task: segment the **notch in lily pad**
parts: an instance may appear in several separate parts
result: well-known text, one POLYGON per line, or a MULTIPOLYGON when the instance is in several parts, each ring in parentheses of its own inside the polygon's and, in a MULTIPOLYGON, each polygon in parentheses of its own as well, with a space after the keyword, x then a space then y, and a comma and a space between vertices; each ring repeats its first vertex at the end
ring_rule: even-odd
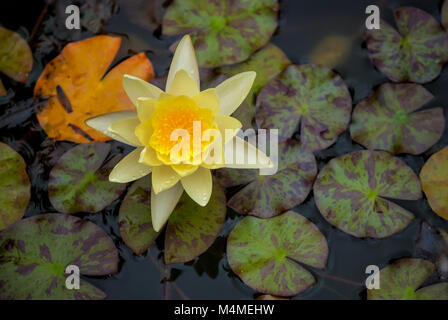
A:
POLYGON ((119 156, 110 156, 110 145, 106 143, 89 143, 78 145, 66 152, 58 161, 51 171, 49 179, 49 198, 54 208, 60 212, 70 214, 81 212, 94 213, 101 211, 119 197, 126 188, 126 184, 118 183, 113 183, 109 181, 109 174, 119 160, 119 156))
POLYGON ((43 300, 56 299, 60 300, 75 299, 104 299, 106 296, 104 292, 80 278, 79 290, 71 290, 66 287, 66 279, 68 275, 64 273, 68 265, 78 266, 81 275, 96 276, 118 273, 118 252, 111 238, 100 228, 91 222, 72 216, 60 214, 43 214, 21 220, 10 227, 0 234, 0 299, 28 299, 43 300))
POLYGON ((362 238, 366 237, 381 238, 389 236, 406 228, 414 218, 413 214, 388 199, 409 200, 417 200, 422 197, 420 183, 415 173, 401 160, 386 152, 378 151, 357 151, 333 159, 321 170, 314 185, 314 193, 316 205, 325 219, 334 226, 351 235, 362 238))
POLYGON ((361 102, 354 109, 350 131, 352 139, 369 149, 387 151, 393 154, 407 153, 417 155, 426 151, 440 139, 445 129, 445 120, 442 107, 433 108, 415 112, 434 98, 422 85, 412 84, 399 84, 387 83, 380 86, 374 94, 361 102))
POLYGON ((327 241, 324 236, 313 223, 301 215, 292 211, 289 211, 281 215, 272 218, 264 219, 253 217, 246 217, 237 224, 228 237, 227 248, 227 256, 230 267, 242 280, 245 284, 262 293, 283 297, 294 296, 304 291, 315 284, 316 280, 308 268, 324 269, 327 263, 328 251, 327 241))

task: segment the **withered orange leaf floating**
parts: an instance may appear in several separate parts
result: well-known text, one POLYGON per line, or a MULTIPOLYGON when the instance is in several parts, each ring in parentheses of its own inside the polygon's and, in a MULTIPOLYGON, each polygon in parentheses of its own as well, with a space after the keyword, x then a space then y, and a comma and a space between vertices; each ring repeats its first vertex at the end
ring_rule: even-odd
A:
POLYGON ((48 63, 35 86, 34 95, 40 97, 49 98, 37 116, 41 125, 49 137, 58 140, 66 140, 78 143, 84 143, 94 141, 106 141, 110 138, 87 126, 84 120, 98 115, 118 111, 135 109, 133 105, 127 96, 122 86, 122 78, 124 74, 130 74, 149 82, 154 76, 153 66, 144 53, 137 54, 120 63, 105 75, 121 44, 121 38, 109 36, 99 35, 82 41, 69 43, 58 56, 48 63))

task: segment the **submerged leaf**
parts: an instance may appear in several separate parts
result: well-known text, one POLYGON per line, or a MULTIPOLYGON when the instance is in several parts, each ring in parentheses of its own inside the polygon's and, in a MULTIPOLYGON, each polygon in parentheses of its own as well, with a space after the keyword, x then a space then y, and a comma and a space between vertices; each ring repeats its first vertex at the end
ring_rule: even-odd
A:
POLYGON ((0 143, 0 231, 4 230, 8 226, 21 219, 24 214, 30 199, 30 191, 31 185, 26 170, 26 164, 21 156, 6 144, 0 143))
POLYGON ((441 12, 441 16, 442 24, 446 31, 448 30, 448 1, 446 0, 445 0, 442 7, 441 12))
POLYGON ((334 143, 339 135, 347 128, 350 118, 352 100, 346 85, 341 77, 326 67, 311 65, 290 65, 278 76, 267 84, 260 92, 257 99, 255 120, 259 128, 274 129, 279 129, 279 140, 285 140, 293 136, 300 124, 300 140, 303 146, 312 151, 322 150, 334 143))
POLYGON ((423 153, 438 141, 442 135, 445 127, 445 120, 442 108, 435 108, 414 112, 431 100, 433 96, 422 86, 415 84, 399 84, 385 83, 373 95, 360 103, 355 107, 350 128, 352 139, 369 149, 383 150, 395 154, 408 153, 417 155, 423 153))
POLYGON ((165 239, 165 263, 170 264, 188 262, 204 252, 212 245, 219 233, 225 221, 226 213, 226 200, 224 190, 216 183, 214 183, 211 197, 207 205, 203 208, 195 202, 184 192, 176 207, 169 219, 165 239))
POLYGON ((120 233, 125 243, 138 255, 145 253, 153 241, 157 238, 158 234, 153 228, 152 223, 150 207, 150 202, 151 190, 150 192, 151 182, 150 175, 147 175, 132 184, 127 193, 120 207, 119 216, 119 223, 120 233))
POLYGON ((1 80, 0 78, 0 97, 6 96, 7 95, 7 91, 4 86, 2 81, 1 80))
POLYGON ((310 59, 311 63, 318 65, 322 65, 329 68, 333 68, 344 62, 347 58, 350 52, 352 45, 352 39, 349 37, 341 35, 331 35, 326 37, 320 42, 317 45, 313 50, 310 55, 310 59))
POLYGON ((314 224, 299 214, 289 211, 275 218, 263 219, 252 217, 246 217, 239 222, 228 237, 227 248, 227 256, 230 267, 248 286, 260 292, 283 297, 296 295, 302 292, 315 283, 315 279, 311 272, 306 269, 304 265, 321 269, 325 268, 328 255, 328 248, 326 239, 314 224))
POLYGON ((417 8, 409 7, 402 7, 394 10, 395 21, 398 31, 381 19, 381 28, 369 30, 366 36, 366 41, 370 59, 375 66, 391 80, 397 82, 408 82, 425 83, 434 79, 440 74, 443 65, 448 59, 448 35, 439 24, 437 20, 427 13, 417 8))
POLYGON ((58 161, 51 171, 49 181, 49 199, 55 209, 61 212, 71 214, 79 212, 87 212, 92 213, 99 212, 119 197, 126 187, 126 184, 109 182, 109 173, 117 163, 119 159, 115 157, 108 159, 110 149, 110 145, 105 143, 90 143, 78 145, 64 154, 58 161))
POLYGON ((370 300, 448 300, 448 283, 444 282, 420 288, 425 282, 435 271, 436 267, 432 262, 420 259, 403 258, 397 261, 380 270, 380 276, 381 284, 380 289, 368 290, 367 297, 370 300))
POLYGON ((48 63, 36 84, 34 91, 35 96, 49 97, 43 108, 37 115, 39 122, 49 137, 58 140, 66 140, 79 143, 94 141, 108 141, 109 137, 91 128, 85 124, 85 120, 101 114, 117 111, 135 109, 135 108, 122 87, 122 79, 124 74, 129 74, 147 81, 151 80, 154 75, 152 65, 144 53, 140 53, 120 63, 105 75, 120 46, 121 38, 106 36, 102 35, 90 38, 82 41, 69 43, 55 59, 48 63))
POLYGON ((431 156, 423 167, 420 173, 420 179, 422 184, 422 188, 433 211, 437 213, 441 217, 446 220, 448 220, 448 147, 445 148, 431 156))
POLYGON ((301 147, 299 142, 294 140, 289 140, 280 144, 278 152, 280 160, 279 159, 278 170, 274 175, 261 176, 257 170, 231 169, 221 169, 217 171, 217 176, 225 187, 247 184, 244 188, 235 194, 228 202, 228 206, 240 214, 247 214, 265 218, 272 217, 292 208, 304 201, 311 190, 317 171, 317 165, 313 154, 301 147))
POLYGON ((416 200, 421 198, 420 183, 415 173, 402 161, 385 152, 377 151, 357 151, 333 159, 322 169, 317 178, 314 187, 315 202, 319 210, 326 220, 338 228, 356 237, 366 237, 381 238, 389 236, 404 229, 414 218, 413 214, 385 198, 390 198, 402 200, 416 200))
POLYGON ((214 67, 241 62, 249 58, 252 53, 263 46, 269 41, 277 26, 278 0, 247 0, 235 1, 219 0, 215 1, 201 0, 175 0, 166 11, 163 21, 163 34, 167 35, 190 34, 197 54, 199 65, 207 67, 214 67))
POLYGON ((66 267, 70 265, 77 266, 81 274, 96 276, 116 273, 118 269, 118 253, 113 242, 102 229, 92 223, 73 216, 58 214, 44 214, 21 220, 0 234, 0 299, 102 299, 106 297, 102 291, 81 279, 79 289, 71 290, 66 287, 66 278, 74 272, 66 273, 66 267))
POLYGON ((2 27, 0 27, 0 72, 4 73, 16 81, 25 83, 33 66, 33 59, 31 50, 27 42, 18 34, 12 31, 2 27))

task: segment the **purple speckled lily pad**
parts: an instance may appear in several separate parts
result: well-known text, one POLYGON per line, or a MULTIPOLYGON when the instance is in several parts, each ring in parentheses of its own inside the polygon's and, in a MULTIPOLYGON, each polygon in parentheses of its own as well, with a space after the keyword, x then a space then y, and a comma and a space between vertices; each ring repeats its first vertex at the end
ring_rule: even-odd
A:
POLYGON ((443 282, 420 288, 425 282, 436 270, 436 266, 430 261, 419 259, 404 258, 394 262, 381 270, 380 271, 380 278, 381 284, 380 289, 372 290, 368 290, 367 297, 370 300, 448 300, 448 282, 443 282))
POLYGON ((219 184, 214 183, 211 197, 208 203, 204 208, 195 203, 185 192, 180 199, 175 209, 169 219, 165 239, 165 263, 169 264, 186 262, 193 259, 207 250, 212 245, 219 233, 225 221, 226 213, 226 200, 224 191, 219 184))
POLYGON ((366 42, 370 59, 375 66, 391 80, 397 82, 408 82, 425 83, 434 79, 440 74, 443 65, 448 59, 448 35, 439 24, 437 20, 427 13, 417 8, 409 7, 402 7, 394 10, 395 21, 398 31, 381 19, 381 28, 377 30, 369 30, 366 35, 366 42))
POLYGON ((207 67, 214 67, 241 62, 249 58, 252 53, 263 46, 269 41, 277 26, 278 0, 241 0, 237 1, 217 0, 213 1, 205 0, 175 0, 168 8, 163 19, 162 32, 166 35, 190 34, 197 54, 199 65, 207 67))
POLYGON ((106 297, 102 291, 81 279, 79 290, 69 290, 66 286, 66 281, 69 274, 65 273, 66 267, 70 265, 79 266, 80 274, 96 276, 116 273, 118 268, 118 253, 113 242, 102 229, 92 223, 73 216, 60 214, 43 214, 22 220, 11 226, 0 234, 0 299, 102 299, 106 297))
POLYGON ((407 153, 416 155, 424 152, 437 142, 442 135, 445 127, 445 120, 442 108, 435 108, 414 112, 432 99, 433 95, 420 85, 414 84, 401 84, 385 83, 373 95, 361 102, 355 107, 350 128, 352 139, 369 149, 383 150, 394 154, 407 153))
POLYGON ((157 237, 159 233, 153 230, 150 207, 150 190, 151 184, 150 175, 147 175, 132 184, 127 193, 121 205, 119 212, 119 223, 120 233, 125 243, 138 255, 145 253, 151 244, 157 237))
POLYGON ((303 146, 312 151, 322 150, 334 143, 339 135, 347 128, 350 118, 352 103, 351 97, 346 85, 341 77, 326 67, 311 65, 290 65, 278 76, 267 84, 260 92, 257 98, 255 119, 258 127, 268 129, 279 129, 279 140, 285 140, 293 136, 300 124, 300 140, 303 146))
POLYGON ((280 144, 278 152, 279 158, 278 171, 273 175, 261 176, 257 170, 241 169, 221 169, 217 170, 217 177, 225 187, 247 184, 244 188, 235 194, 228 202, 228 206, 240 214, 247 214, 263 218, 267 218, 275 216, 298 205, 304 201, 310 192, 317 173, 317 167, 314 155, 310 151, 303 149, 298 141, 290 139, 280 144))
POLYGON ((315 278, 303 265, 321 269, 325 268, 328 255, 328 247, 326 239, 314 224, 299 214, 292 211, 287 212, 274 218, 264 219, 253 217, 246 217, 239 222, 232 231, 228 238, 227 245, 227 256, 230 267, 248 286, 260 292, 277 296, 293 296, 302 292, 315 283, 315 278))
POLYGON ((4 230, 8 226, 21 219, 24 214, 30 199, 30 182, 26 170, 26 164, 21 156, 6 144, 0 142, 0 231, 4 230))
POLYGON ((100 211, 117 199, 126 188, 126 184, 116 183, 109 182, 108 176, 110 172, 119 160, 117 156, 107 159, 110 151, 110 145, 106 143, 88 143, 78 145, 64 154, 58 161, 51 171, 49 181, 49 198, 54 208, 61 212, 70 214, 80 212, 94 213, 100 211))
POLYGON ((364 237, 383 238, 403 230, 414 218, 413 214, 385 198, 390 198, 402 200, 417 200, 422 197, 420 183, 415 173, 402 161, 383 151, 357 151, 333 159, 322 169, 317 178, 314 187, 315 203, 325 219, 338 228, 356 237, 364 237))

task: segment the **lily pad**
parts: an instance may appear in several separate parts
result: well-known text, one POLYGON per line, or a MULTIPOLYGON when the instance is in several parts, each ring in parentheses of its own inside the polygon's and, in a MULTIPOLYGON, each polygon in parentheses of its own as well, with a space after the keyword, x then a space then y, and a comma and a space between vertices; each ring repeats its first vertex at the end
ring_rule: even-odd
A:
POLYGON ((379 271, 381 284, 380 289, 374 290, 368 290, 367 297, 370 300, 448 300, 448 284, 447 282, 421 287, 425 282, 435 271, 436 267, 432 262, 420 259, 405 258, 396 261, 379 271))
POLYGON ((222 184, 227 187, 248 184, 233 196, 228 202, 228 206, 240 214, 247 214, 263 218, 267 218, 275 216, 298 205, 304 201, 310 192, 317 173, 317 167, 315 157, 311 152, 301 148, 300 143, 295 140, 289 140, 280 144, 278 152, 280 158, 277 172, 273 175, 269 175, 261 176, 257 170, 231 169, 223 169, 217 170, 217 176, 222 184))
POLYGON ((439 24, 437 20, 427 13, 417 8, 409 7, 394 9, 395 22, 398 29, 398 32, 382 19, 380 29, 369 30, 366 35, 366 42, 370 59, 375 66, 392 81, 399 82, 407 82, 426 83, 436 78, 440 73, 445 62, 448 62, 448 35, 439 24))
POLYGON ((389 236, 404 229, 414 218, 413 214, 385 198, 390 198, 402 200, 416 200, 421 198, 421 190, 419 181, 415 173, 401 160, 385 152, 379 151, 357 151, 333 159, 322 169, 317 178, 314 187, 315 202, 320 212, 328 222, 347 233, 357 237, 366 237, 381 238, 389 236))
POLYGON ((407 153, 417 155, 426 151, 439 140, 445 130, 445 120, 442 107, 413 112, 432 100, 433 95, 420 85, 414 84, 399 84, 385 83, 373 95, 361 102, 355 107, 350 128, 352 139, 369 149, 383 150, 394 154, 407 153))
POLYGON ((204 207, 200 206, 195 202, 185 193, 180 199, 175 209, 169 219, 165 239, 165 263, 170 264, 187 262, 206 251, 213 243, 218 235, 225 221, 226 213, 226 200, 224 190, 216 183, 214 183, 211 197, 208 204, 204 207))
POLYGON ((425 164, 420 173, 420 178, 423 190, 433 211, 437 213, 441 217, 446 220, 448 220, 448 147, 445 148, 431 156, 425 164))
POLYGON ((28 205, 30 198, 30 191, 31 185, 26 170, 26 166, 25 162, 21 156, 6 144, 0 142, 0 227, 0 231, 22 218, 28 205))
POLYGON ((352 103, 351 97, 346 85, 341 77, 326 67, 311 65, 290 65, 278 76, 267 84, 260 92, 257 98, 255 119, 258 127, 268 129, 279 129, 279 140, 285 140, 293 136, 300 124, 300 140, 303 146, 312 151, 322 150, 334 143, 339 135, 347 128, 350 118, 352 103))
POLYGON ((295 212, 289 211, 275 218, 263 219, 252 217, 246 217, 238 223, 228 237, 227 248, 227 256, 230 267, 248 286, 260 292, 282 297, 296 295, 302 292, 314 284, 316 280, 310 271, 304 266, 322 269, 326 266, 328 251, 327 241, 324 236, 313 223, 295 212))
POLYGON ((127 193, 121 205, 119 213, 119 223, 120 233, 125 243, 138 255, 140 255, 146 252, 151 244, 157 237, 159 233, 154 230, 152 224, 150 207, 151 189, 150 191, 151 182, 150 175, 147 175, 132 184, 127 193))
POLYGON ((121 42, 121 38, 102 35, 80 41, 69 43, 56 58, 49 62, 36 83, 33 95, 44 98, 49 98, 37 115, 39 122, 49 137, 58 140, 65 140, 80 143, 95 141, 107 141, 111 138, 85 125, 85 120, 101 114, 126 110, 131 110, 135 108, 123 89, 122 80, 124 74, 129 74, 147 81, 151 80, 154 75, 152 65, 144 53, 140 53, 125 60, 116 66, 105 75, 119 49, 121 42))
POLYGON ((257 75, 250 91, 248 95, 239 108, 235 112, 233 116, 240 120, 243 125, 243 129, 252 128, 252 121, 255 115, 255 108, 256 96, 259 92, 270 80, 274 78, 286 68, 291 62, 280 48, 270 43, 265 46, 253 54, 250 58, 243 62, 235 65, 225 66, 218 69, 218 72, 230 78, 231 77, 239 73, 249 71, 255 71, 257 75))
POLYGON ((214 67, 241 62, 249 58, 252 53, 263 46, 269 41, 277 26, 277 16, 279 8, 277 0, 242 0, 230 2, 226 0, 209 1, 205 0, 175 0, 168 8, 163 19, 162 32, 166 35, 190 34, 196 51, 199 65, 207 67, 214 67))
POLYGON ((0 27, 0 71, 16 81, 24 83, 26 82, 33 66, 33 59, 31 50, 27 42, 18 34, 12 31, 2 27, 0 27))
POLYGON ((118 156, 109 158, 110 145, 105 143, 90 143, 76 146, 64 154, 58 161, 51 171, 49 181, 49 199, 55 209, 61 212, 71 214, 79 212, 83 212, 94 213, 102 210, 119 197, 126 187, 126 184, 116 183, 109 182, 109 173, 118 162, 118 156))
POLYGON ((113 274, 118 271, 118 253, 113 242, 104 231, 92 223, 73 216, 58 214, 44 214, 21 220, 0 234, 0 299, 105 299, 105 293, 81 279, 79 289, 69 290, 66 286, 66 280, 69 274, 65 274, 66 267, 73 264, 79 268, 80 274, 95 276, 113 274))

